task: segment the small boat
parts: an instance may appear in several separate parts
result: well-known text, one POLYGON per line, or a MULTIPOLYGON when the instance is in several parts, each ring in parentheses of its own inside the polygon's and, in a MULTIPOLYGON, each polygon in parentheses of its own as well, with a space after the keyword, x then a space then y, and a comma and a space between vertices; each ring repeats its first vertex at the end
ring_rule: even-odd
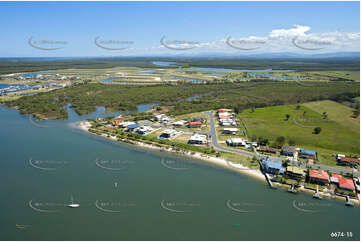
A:
POLYGON ((354 206, 354 205, 351 201, 349 196, 346 196, 346 201, 345 205, 348 206, 354 206))
POLYGON ((73 198, 71 195, 71 203, 67 205, 68 207, 72 208, 76 208, 80 207, 80 204, 74 203, 73 198))
POLYGON ((288 192, 293 193, 297 193, 297 190, 295 190, 295 185, 291 185, 291 186, 288 190, 288 192))
POLYGON ((317 185, 316 191, 313 195, 313 198, 318 199, 322 199, 322 198, 319 194, 318 186, 317 185))

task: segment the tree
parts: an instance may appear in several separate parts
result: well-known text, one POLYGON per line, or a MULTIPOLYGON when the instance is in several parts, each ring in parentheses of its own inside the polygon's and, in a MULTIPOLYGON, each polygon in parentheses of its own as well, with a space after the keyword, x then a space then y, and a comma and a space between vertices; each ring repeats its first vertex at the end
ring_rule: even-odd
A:
POLYGON ((323 112, 322 116, 323 114, 323 119, 327 119, 327 115, 328 117, 327 112, 323 112))
POLYGON ((322 130, 321 127, 315 127, 314 130, 313 134, 314 133, 315 134, 319 134, 321 131, 322 130))
POLYGON ((257 136, 255 135, 253 135, 251 139, 252 141, 253 142, 257 140, 257 136))
POLYGON ((353 113, 352 118, 356 118, 360 115, 360 111, 357 109, 358 110, 354 110, 353 113))
POLYGON ((288 114, 286 114, 286 119, 284 120, 288 121, 290 117, 290 115, 288 114))
POLYGON ((297 105, 296 108, 296 110, 299 110, 301 106, 299 105, 297 105))
POLYGON ((279 136, 278 138, 277 136, 276 143, 277 141, 277 146, 280 147, 282 147, 284 145, 285 141, 285 137, 281 136, 279 136))
POLYGON ((256 112, 255 111, 255 107, 252 107, 251 110, 252 113, 256 112))
POLYGON ((294 146, 296 143, 294 139, 290 139, 288 142, 288 143, 290 146, 294 146))

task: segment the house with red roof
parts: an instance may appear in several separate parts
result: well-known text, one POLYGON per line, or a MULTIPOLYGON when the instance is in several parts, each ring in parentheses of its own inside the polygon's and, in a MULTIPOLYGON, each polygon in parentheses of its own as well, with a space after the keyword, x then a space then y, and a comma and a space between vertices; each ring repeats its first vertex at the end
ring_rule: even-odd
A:
POLYGON ((328 184, 330 180, 329 176, 327 172, 323 170, 316 170, 310 169, 309 172, 309 181, 313 183, 322 184, 328 184))
POLYGON ((189 128, 197 128, 201 127, 202 123, 199 121, 193 121, 195 122, 190 122, 189 124, 189 128))
POLYGON ((338 184, 339 184, 339 180, 343 177, 341 175, 334 173, 333 172, 330 179, 331 183, 338 184))
POLYGON ((338 160, 338 164, 352 167, 356 167, 360 164, 360 160, 358 158, 348 157, 340 157, 338 160))
POLYGON ((340 178, 339 179, 339 188, 345 190, 352 191, 356 190, 355 189, 354 183, 352 179, 349 179, 342 177, 340 178))

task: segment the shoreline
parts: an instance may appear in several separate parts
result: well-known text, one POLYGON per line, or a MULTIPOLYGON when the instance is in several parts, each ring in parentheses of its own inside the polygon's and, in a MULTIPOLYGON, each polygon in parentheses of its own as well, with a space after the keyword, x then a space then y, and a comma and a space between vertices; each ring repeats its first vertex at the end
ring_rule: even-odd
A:
MULTIPOLYGON (((258 170, 251 169, 243 165, 224 160, 225 159, 210 156, 200 153, 194 152, 188 151, 190 152, 180 152, 175 150, 171 148, 166 148, 148 144, 138 141, 132 141, 130 142, 124 138, 123 142, 130 144, 136 145, 140 147, 169 152, 188 156, 188 157, 208 162, 212 164, 220 166, 229 170, 235 171, 240 174, 246 174, 264 182, 267 183, 263 174, 258 170)), ((94 134, 88 131, 91 125, 88 121, 79 121, 81 122, 76 122, 74 126, 88 133, 94 134)), ((114 136, 108 136, 103 134, 96 136, 101 136, 115 141, 119 140, 114 136)))
MULTIPOLYGON (((73 123, 74 127, 91 134, 99 136, 116 141, 120 141, 125 143, 139 146, 139 147, 162 151, 166 151, 172 153, 188 156, 188 157, 208 162, 208 163, 219 166, 226 169, 237 172, 238 174, 242 174, 250 176, 267 184, 267 182, 264 176, 260 170, 255 170, 242 165, 241 164, 233 163, 224 159, 210 156, 200 153, 188 151, 189 152, 180 152, 170 148, 159 147, 154 145, 148 144, 138 141, 130 141, 126 139, 119 140, 114 136, 109 136, 104 134, 100 135, 94 134, 88 131, 91 125, 88 121, 81 121, 73 123)), ((320 195, 325 199, 335 199, 340 201, 345 200, 345 197, 337 195, 332 196, 327 193, 320 192, 320 195)), ((298 187, 298 191, 310 194, 310 195, 314 193, 314 191, 303 187, 299 188, 298 187)), ((289 188, 289 185, 275 182, 273 184, 278 187, 284 189, 289 188)), ((360 203, 358 199, 351 198, 351 200, 354 204, 359 206, 360 203)))

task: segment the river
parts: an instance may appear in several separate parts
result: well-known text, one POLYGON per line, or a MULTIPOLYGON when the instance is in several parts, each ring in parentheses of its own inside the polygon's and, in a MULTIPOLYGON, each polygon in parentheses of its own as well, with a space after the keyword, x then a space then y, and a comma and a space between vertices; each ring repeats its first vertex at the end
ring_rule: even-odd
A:
MULTIPOLYGON (((332 200, 313 200, 310 194, 291 194, 281 189, 272 190, 262 181, 196 160, 177 155, 122 144, 100 137, 85 133, 74 127, 72 123, 85 118, 77 116, 73 111, 69 110, 69 121, 46 121, 38 122, 12 109, 0 106, 0 147, 1 152, 0 173, 1 180, 0 187, 1 194, 0 205, 0 240, 7 240, 332 240, 331 232, 344 232, 342 239, 359 240, 360 214, 359 207, 345 207, 344 202, 332 200), (68 208, 72 196, 80 208, 68 208)), ((103 109, 86 118, 100 116, 103 109)))

